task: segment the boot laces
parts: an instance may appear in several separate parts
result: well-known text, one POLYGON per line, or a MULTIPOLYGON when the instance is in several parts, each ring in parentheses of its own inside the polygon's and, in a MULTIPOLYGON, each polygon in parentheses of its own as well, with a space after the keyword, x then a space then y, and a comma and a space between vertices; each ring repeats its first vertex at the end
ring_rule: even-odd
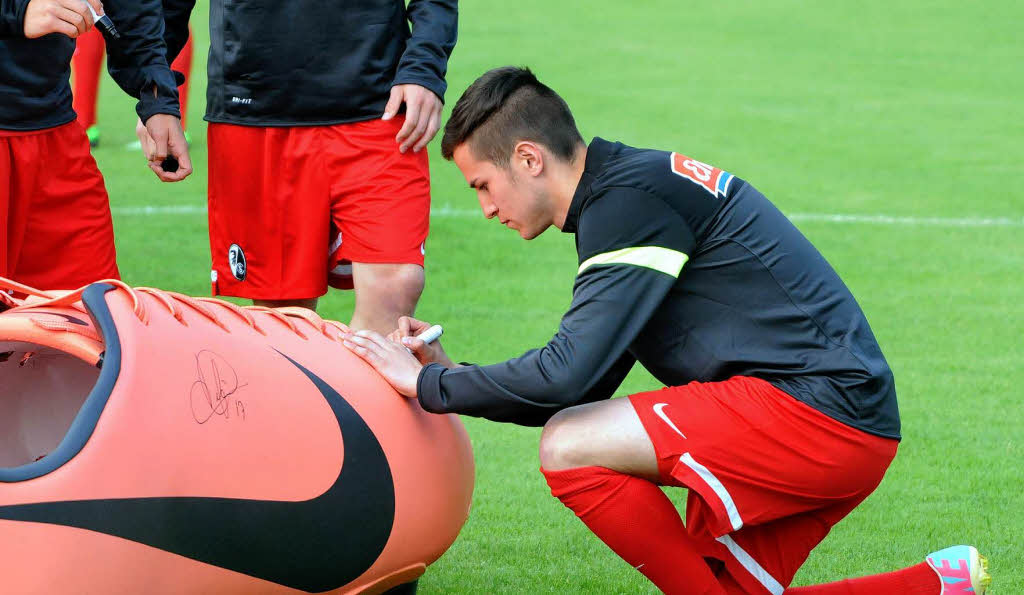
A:
MULTIPOLYGON (((134 288, 119 280, 108 279, 96 282, 110 285, 129 296, 131 300, 133 313, 145 325, 149 325, 149 312, 140 294, 148 295, 164 306, 174 319, 184 326, 189 326, 183 314, 183 306, 201 315, 223 331, 230 333, 230 329, 221 318, 222 313, 231 313, 251 328, 266 337, 267 333, 258 323, 253 313, 262 313, 282 323, 290 330, 303 339, 308 340, 309 336, 299 328, 295 321, 304 321, 329 340, 340 341, 340 332, 349 332, 349 327, 337 321, 323 319, 313 311, 302 308, 287 308, 275 309, 258 306, 241 307, 230 302, 213 298, 197 298, 149 287, 134 288)), ((88 285, 70 292, 51 292, 43 291, 0 277, 0 289, 9 289, 36 298, 29 303, 11 298, 7 299, 0 297, 0 302, 11 307, 6 311, 15 311, 32 308, 69 307, 87 314, 87 310, 80 299, 88 285)), ((71 323, 67 321, 33 317, 33 323, 47 330, 75 333, 99 341, 99 335, 92 327, 71 323)), ((0 296, 5 296, 5 292, 0 291, 0 296)))

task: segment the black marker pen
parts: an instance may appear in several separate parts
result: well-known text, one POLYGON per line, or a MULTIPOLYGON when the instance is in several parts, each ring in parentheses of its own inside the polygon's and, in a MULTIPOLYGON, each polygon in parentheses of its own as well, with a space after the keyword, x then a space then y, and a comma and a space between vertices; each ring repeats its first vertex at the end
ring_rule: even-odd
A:
POLYGON ((99 16, 88 2, 86 2, 89 10, 94 20, 94 24, 99 27, 113 38, 116 39, 120 39, 120 36, 113 23, 107 15, 99 16))

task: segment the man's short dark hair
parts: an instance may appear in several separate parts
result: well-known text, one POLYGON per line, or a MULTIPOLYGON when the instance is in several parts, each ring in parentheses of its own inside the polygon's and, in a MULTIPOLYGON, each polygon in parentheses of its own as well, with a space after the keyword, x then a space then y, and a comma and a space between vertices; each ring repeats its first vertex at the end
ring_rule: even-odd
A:
POLYGON ((468 141, 470 149, 476 158, 489 161, 501 167, 507 167, 516 143, 523 141, 538 142, 564 161, 572 161, 580 144, 585 144, 567 104, 554 90, 539 82, 530 69, 508 66, 489 70, 469 86, 454 106, 452 114, 445 127, 442 143, 442 156, 451 161, 456 146, 468 141))

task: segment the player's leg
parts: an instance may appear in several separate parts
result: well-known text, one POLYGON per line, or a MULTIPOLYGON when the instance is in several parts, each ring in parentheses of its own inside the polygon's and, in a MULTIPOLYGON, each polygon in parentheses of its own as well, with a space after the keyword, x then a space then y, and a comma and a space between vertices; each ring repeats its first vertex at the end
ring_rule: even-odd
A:
POLYGON ((786 595, 874 595, 880 593, 899 593, 909 595, 952 595, 957 594, 984 595, 991 581, 987 571, 987 561, 973 546, 959 545, 929 554, 924 562, 895 571, 824 584, 790 588, 785 590, 786 595))
POLYGON ((327 247, 330 227, 327 181, 317 141, 318 127, 273 128, 212 124, 208 128, 209 189, 208 195, 213 294, 250 298, 258 305, 315 307, 317 298, 326 292, 327 247))
POLYGON ((545 424, 540 442, 540 463, 545 470, 555 471, 583 467, 600 466, 619 472, 655 481, 660 477, 654 446, 629 399, 620 398, 581 405, 560 411, 545 424))
POLYGON ((747 392, 735 390, 716 414, 715 408, 691 409, 680 417, 676 404, 654 393, 632 397, 646 424, 673 426, 667 434, 686 433, 690 442, 669 475, 691 488, 687 504, 686 521, 688 532, 702 543, 701 553, 722 560, 725 570, 718 576, 730 593, 817 595, 870 595, 880 593, 905 593, 913 595, 936 595, 965 592, 982 593, 988 581, 983 558, 972 548, 961 546, 931 555, 928 562, 890 573, 822 585, 785 589, 810 553, 832 528, 871 494, 880 482, 896 451, 896 442, 850 428, 760 382, 760 388, 750 380, 747 392), (746 428, 729 420, 732 410, 756 423, 746 428), (720 522, 724 509, 732 530, 720 522), (704 409, 714 414, 700 420, 704 409), (706 436, 707 428, 720 436, 706 436))
MULTIPOLYGON (((720 560, 724 567, 720 579, 728 592, 781 593, 810 551, 842 515, 823 520, 808 513, 830 506, 847 505, 843 515, 877 486, 896 451, 896 441, 869 435, 832 419, 757 379, 737 377, 721 383, 697 383, 631 396, 629 400, 653 445, 661 484, 689 487, 686 528, 700 555, 720 560)), ((562 443, 559 448, 543 447, 544 452, 562 451, 559 461, 617 465, 632 472, 650 472, 649 462, 638 469, 631 458, 626 466, 605 454, 606 446, 576 439, 559 423, 547 437, 562 443)))
POLYGON ((615 399, 574 407, 558 413, 545 425, 540 444, 541 469, 554 495, 576 514, 604 543, 666 593, 726 593, 688 534, 675 507, 658 486, 658 466, 654 447, 629 399, 615 399))
POLYGON ((722 561, 723 567, 718 577, 730 593, 746 593, 760 595, 779 595, 790 590, 785 589, 809 554, 828 534, 832 526, 852 508, 852 503, 841 504, 837 506, 790 516, 760 525, 745 526, 738 531, 716 537, 705 520, 714 516, 705 501, 691 496, 687 503, 687 516, 690 532, 702 545, 701 552, 722 561))
MULTIPOLYGON (((810 553, 827 535, 832 527, 856 507, 867 493, 861 493, 841 502, 813 511, 794 515, 759 525, 747 526, 736 532, 705 542, 711 544, 711 548, 703 551, 725 561, 725 570, 719 577, 729 592, 785 595, 876 595, 882 593, 898 593, 906 595, 950 595, 954 593, 983 594, 989 581, 984 560, 973 547, 959 546, 930 555, 926 562, 891 572, 811 586, 785 588, 810 553)), ((698 522, 689 523, 690 519, 703 517, 703 501, 691 499, 686 509, 691 533, 701 533, 707 529, 698 522)))
POLYGON ((11 275, 17 281, 43 289, 72 289, 101 279, 118 277, 112 223, 108 199, 102 177, 90 152, 88 140, 79 123, 72 122, 38 134, 16 138, 18 145, 12 189, 15 216, 23 222, 21 248, 14 262, 10 263, 11 275))
POLYGON ((350 325, 354 329, 370 329, 386 335, 396 328, 398 318, 402 316, 412 316, 423 289, 425 276, 423 266, 413 264, 365 263, 356 262, 352 263, 355 294, 355 309, 350 325))
POLYGON ((96 27, 78 37, 72 60, 73 108, 82 126, 87 132, 91 146, 98 146, 99 134, 97 125, 97 105, 100 76, 105 50, 104 38, 96 27))
MULTIPOLYGON (((186 42, 181 51, 174 60, 171 66, 172 70, 180 72, 185 75, 185 82, 178 87, 179 101, 181 113, 181 121, 182 129, 186 131, 187 123, 187 110, 194 49, 193 38, 191 26, 189 26, 189 34, 186 42)), ((191 142, 190 137, 187 141, 191 142)))
POLYGON ((691 489, 687 505, 687 530, 701 544, 700 553, 723 561, 724 567, 718 578, 730 593, 817 595, 866 595, 880 593, 905 593, 913 595, 939 595, 964 592, 982 593, 988 581, 983 560, 972 547, 951 548, 930 556, 928 562, 890 573, 820 585, 785 589, 809 554, 835 525, 874 491, 895 453, 896 442, 854 430, 790 398, 762 384, 763 391, 752 385, 748 395, 736 390, 721 411, 735 411, 758 424, 745 429, 716 414, 700 420, 701 410, 692 410, 682 416, 674 409, 687 404, 672 402, 653 393, 632 397, 647 426, 662 424, 693 442, 670 471, 671 476, 691 489), (708 427, 720 437, 700 436, 708 427), (723 509, 732 529, 722 523, 723 509))
POLYGON ((692 383, 683 388, 686 398, 671 399, 677 392, 670 389, 630 397, 656 445, 663 476, 690 488, 686 511, 687 530, 701 545, 700 552, 725 564, 719 578, 734 592, 780 595, 815 546, 879 484, 896 452, 897 442, 851 428, 806 405, 759 379, 737 377, 721 383, 692 383), (660 455, 664 452, 672 452, 671 459, 660 455))
POLYGON ((331 285, 340 288, 354 288, 356 296, 355 308, 350 326, 355 329, 370 329, 386 334, 395 329, 399 316, 412 316, 424 286, 424 254, 429 225, 430 191, 427 151, 400 153, 395 138, 405 118, 399 117, 390 121, 374 120, 328 127, 324 142, 331 174, 332 216, 336 234, 331 245, 331 285))

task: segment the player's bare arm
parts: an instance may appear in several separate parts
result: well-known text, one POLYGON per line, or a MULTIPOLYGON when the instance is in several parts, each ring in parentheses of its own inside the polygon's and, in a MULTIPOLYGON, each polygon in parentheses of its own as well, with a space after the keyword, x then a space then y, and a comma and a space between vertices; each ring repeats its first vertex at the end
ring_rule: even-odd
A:
MULTIPOLYGON (((30 0, 26 8, 24 20, 24 33, 26 38, 36 38, 53 33, 60 33, 72 38, 76 38, 90 29, 93 25, 93 19, 85 0, 30 0)), ((99 0, 87 0, 97 15, 104 15, 103 8, 99 0)))
POLYGON ((427 88, 414 84, 400 84, 393 87, 382 119, 389 120, 395 116, 403 103, 406 105, 406 119, 396 138, 400 152, 404 153, 411 148, 414 152, 418 152, 426 146, 439 130, 442 105, 441 99, 427 88))

